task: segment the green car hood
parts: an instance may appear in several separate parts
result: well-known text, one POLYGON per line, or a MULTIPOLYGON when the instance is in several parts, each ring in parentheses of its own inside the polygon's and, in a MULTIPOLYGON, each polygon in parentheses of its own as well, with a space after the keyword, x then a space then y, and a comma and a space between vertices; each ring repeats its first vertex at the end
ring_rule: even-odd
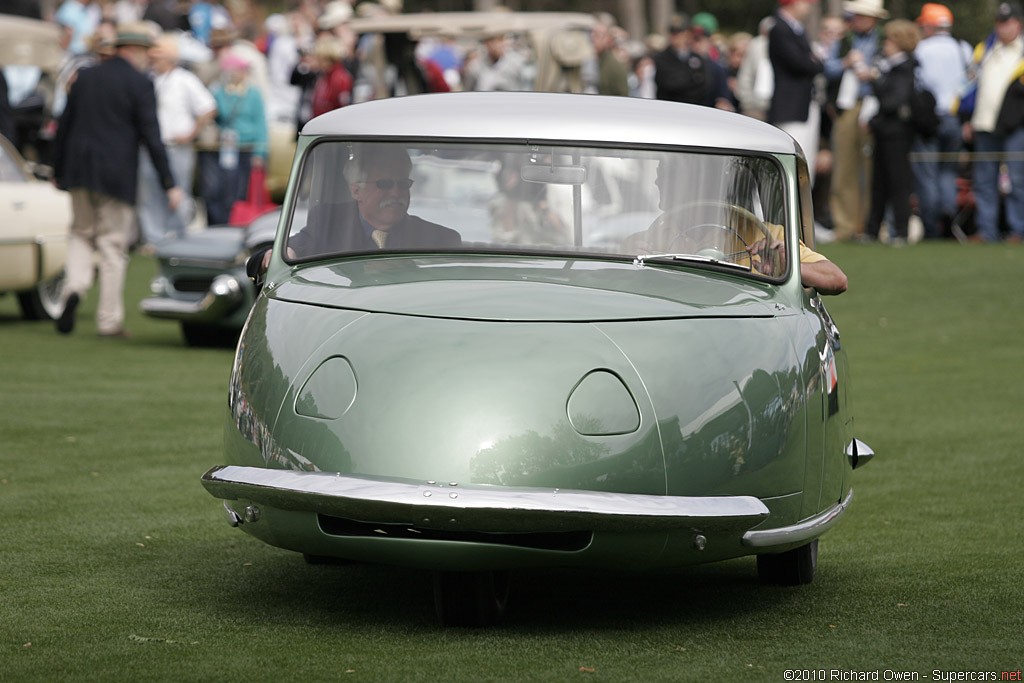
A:
POLYGON ((757 286, 714 274, 601 265, 586 270, 511 265, 484 281, 473 262, 433 260, 426 267, 451 276, 416 282, 408 269, 387 273, 388 286, 366 287, 353 283, 351 270, 338 266, 309 267, 256 303, 238 350, 232 380, 227 443, 228 463, 452 483, 541 486, 626 493, 782 495, 803 469, 802 372, 790 341, 796 316, 772 317, 757 286))
POLYGON ((327 307, 418 316, 482 320, 527 321, 583 321, 694 317, 772 317, 770 287, 726 273, 678 267, 580 260, 483 257, 447 258, 434 257, 418 258, 396 257, 340 262, 303 268, 273 290, 272 298, 327 307))

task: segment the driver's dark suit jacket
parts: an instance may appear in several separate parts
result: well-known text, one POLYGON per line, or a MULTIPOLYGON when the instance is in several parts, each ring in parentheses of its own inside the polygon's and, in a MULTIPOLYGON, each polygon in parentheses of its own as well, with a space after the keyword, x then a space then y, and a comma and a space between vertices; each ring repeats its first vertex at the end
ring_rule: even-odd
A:
MULTIPOLYGON (((324 254, 377 250, 378 246, 367 233, 361 222, 357 203, 353 201, 342 204, 320 204, 310 210, 306 227, 289 239, 287 246, 300 258, 324 254)), ((408 214, 403 220, 389 229, 385 248, 392 249, 427 249, 456 247, 461 244, 461 236, 456 231, 408 214)))

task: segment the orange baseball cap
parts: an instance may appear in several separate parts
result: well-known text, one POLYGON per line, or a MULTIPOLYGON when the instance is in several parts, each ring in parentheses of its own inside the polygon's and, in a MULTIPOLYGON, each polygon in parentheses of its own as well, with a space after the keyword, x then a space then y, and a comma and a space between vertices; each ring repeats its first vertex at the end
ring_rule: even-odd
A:
POLYGON ((918 25, 945 28, 950 28, 953 24, 953 15, 950 9, 941 4, 935 3, 927 3, 922 7, 920 15, 917 20, 918 25))

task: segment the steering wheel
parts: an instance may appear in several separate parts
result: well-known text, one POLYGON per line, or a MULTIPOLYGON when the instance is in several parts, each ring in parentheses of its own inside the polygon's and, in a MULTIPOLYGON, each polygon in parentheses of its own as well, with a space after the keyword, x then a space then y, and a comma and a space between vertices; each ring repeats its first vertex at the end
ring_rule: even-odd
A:
POLYGON ((696 254, 721 261, 731 262, 753 268, 751 255, 747 250, 750 244, 735 227, 715 222, 705 222, 680 228, 693 219, 693 210, 710 209, 718 209, 720 215, 726 215, 731 219, 737 216, 744 224, 749 235, 751 227, 757 230, 768 243, 775 241, 766 224, 752 212, 740 206, 719 200, 694 200, 672 208, 666 211, 653 222, 648 231, 653 234, 662 234, 668 236, 666 251, 673 251, 677 243, 699 230, 716 230, 726 232, 741 243, 744 249, 727 254, 720 246, 714 244, 697 249, 696 254))

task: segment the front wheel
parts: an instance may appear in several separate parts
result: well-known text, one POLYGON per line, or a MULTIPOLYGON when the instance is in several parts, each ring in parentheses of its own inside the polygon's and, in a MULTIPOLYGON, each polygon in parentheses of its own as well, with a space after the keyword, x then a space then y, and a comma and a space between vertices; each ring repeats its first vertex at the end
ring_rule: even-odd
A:
POLYGON ((65 279, 64 271, 52 279, 41 282, 34 289, 18 293, 18 301, 24 320, 56 320, 62 314, 64 305, 63 296, 65 279))
POLYGON ((442 625, 447 626, 478 627, 489 626, 499 623, 503 617, 507 606, 510 582, 508 573, 489 571, 472 572, 440 571, 434 574, 434 593, 436 613, 442 625))
POLYGON ((786 585, 792 586, 812 583, 816 571, 818 550, 818 539, 807 544, 786 552, 775 554, 763 554, 757 556, 757 569, 759 578, 763 584, 786 585))
POLYGON ((181 322, 181 328, 182 334, 188 346, 193 347, 207 347, 222 348, 233 347, 237 341, 239 335, 238 331, 225 328, 181 322))
POLYGON ((352 561, 344 558, 303 553, 302 555, 305 562, 311 565, 345 565, 352 564, 352 561))

